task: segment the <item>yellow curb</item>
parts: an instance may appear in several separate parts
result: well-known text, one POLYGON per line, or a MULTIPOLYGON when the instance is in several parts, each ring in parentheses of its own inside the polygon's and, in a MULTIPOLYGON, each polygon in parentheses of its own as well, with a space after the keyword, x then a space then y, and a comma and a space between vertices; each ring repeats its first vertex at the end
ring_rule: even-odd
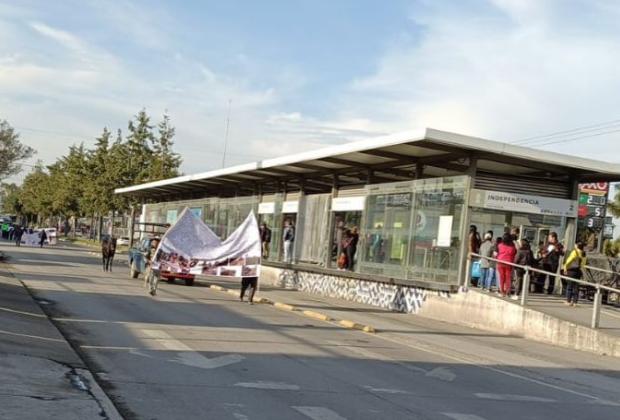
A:
POLYGON ((257 303, 269 304, 273 304, 274 303, 270 300, 266 298, 260 297, 256 298, 253 300, 257 303))
POLYGON ((230 294, 237 295, 240 293, 239 291, 230 289, 225 289, 222 291, 225 291, 230 294))
POLYGON ((294 306, 278 302, 275 302, 273 305, 278 308, 281 309, 291 311, 295 311, 296 309, 294 306))
POLYGON ((308 311, 306 310, 302 312, 305 316, 316 319, 324 321, 330 321, 333 319, 327 315, 320 313, 319 313, 312 311, 308 311))
POLYGON ((226 290, 222 287, 218 285, 211 285, 210 288, 216 290, 220 291, 224 291, 226 290))
POLYGON ((354 329, 359 330, 370 333, 374 333, 377 331, 371 326, 365 325, 357 323, 347 320, 342 320, 338 323, 342 326, 350 329, 354 329))

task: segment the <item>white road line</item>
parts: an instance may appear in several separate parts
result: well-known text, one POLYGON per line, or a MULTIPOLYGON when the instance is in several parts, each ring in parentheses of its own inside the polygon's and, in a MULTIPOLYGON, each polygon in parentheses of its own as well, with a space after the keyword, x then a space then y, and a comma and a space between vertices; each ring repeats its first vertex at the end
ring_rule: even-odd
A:
POLYGON ((209 359, 195 351, 184 343, 170 336, 166 331, 160 330, 139 330, 145 335, 157 341, 165 349, 179 353, 178 358, 169 361, 185 365, 205 369, 213 369, 240 362, 246 357, 236 354, 225 355, 209 359))
POLYGON ((475 394, 475 396, 482 399, 492 400, 499 401, 508 401, 529 402, 552 403, 558 402, 552 399, 535 396, 524 395, 506 394, 479 393, 475 394))
POLYGON ((238 387, 256 389, 275 390, 279 390, 296 391, 300 390, 300 386, 296 385, 289 384, 277 382, 260 381, 256 382, 247 382, 237 383, 233 386, 238 387))
POLYGON ((504 370, 487 365, 480 364, 479 362, 461 356, 449 355, 444 352, 440 354, 437 350, 414 345, 397 339, 391 338, 383 334, 373 334, 362 332, 371 336, 377 338, 393 343, 401 345, 436 356, 439 355, 444 358, 488 370, 513 378, 536 384, 545 387, 596 401, 602 401, 601 398, 595 396, 552 384, 536 379, 528 377, 515 373, 504 370))
POLYGON ((471 414, 457 413, 441 413, 441 414, 454 420, 485 420, 484 418, 476 415, 471 414))
POLYGON ((455 380, 457 375, 447 368, 443 367, 439 367, 432 370, 424 376, 429 377, 441 380, 447 382, 451 382, 455 380))
POLYGON ((369 391, 376 393, 393 394, 410 394, 409 392, 402 390, 398 389, 382 388, 375 388, 371 386, 365 386, 364 388, 368 390, 369 391))
POLYGON ((298 406, 291 407, 292 408, 313 420, 347 420, 335 412, 325 407, 298 406))

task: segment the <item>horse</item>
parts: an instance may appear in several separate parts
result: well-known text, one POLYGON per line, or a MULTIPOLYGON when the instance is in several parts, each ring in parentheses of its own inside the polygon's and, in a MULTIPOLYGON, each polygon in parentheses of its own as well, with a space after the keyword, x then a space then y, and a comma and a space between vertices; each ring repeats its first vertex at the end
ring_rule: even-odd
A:
POLYGON ((116 250, 117 243, 117 239, 113 237, 106 236, 102 241, 101 249, 102 253, 103 271, 108 271, 112 272, 113 262, 116 250))

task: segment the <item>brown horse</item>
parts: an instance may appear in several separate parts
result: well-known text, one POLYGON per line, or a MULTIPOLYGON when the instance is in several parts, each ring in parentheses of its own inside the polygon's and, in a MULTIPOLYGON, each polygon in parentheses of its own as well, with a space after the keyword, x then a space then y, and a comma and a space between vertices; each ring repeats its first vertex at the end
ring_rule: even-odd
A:
POLYGON ((117 239, 113 237, 106 236, 102 241, 101 249, 102 253, 103 271, 108 271, 112 272, 113 262, 116 250, 117 243, 117 239))

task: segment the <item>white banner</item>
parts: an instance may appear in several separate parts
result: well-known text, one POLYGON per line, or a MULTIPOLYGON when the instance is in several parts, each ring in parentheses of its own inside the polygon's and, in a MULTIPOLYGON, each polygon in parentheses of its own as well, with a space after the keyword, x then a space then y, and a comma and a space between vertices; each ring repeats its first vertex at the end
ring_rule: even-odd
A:
POLYGON ((21 240, 21 244, 26 246, 39 247, 40 245, 41 240, 41 236, 40 232, 36 231, 30 234, 26 233, 22 234, 21 240))
POLYGON ((186 208, 175 224, 164 236, 156 253, 153 265, 155 269, 167 272, 211 276, 246 277, 260 276, 261 252, 261 244, 258 225, 254 213, 250 213, 246 219, 224 242, 201 220, 186 208))
POLYGON ((537 214, 570 217, 577 217, 577 201, 547 197, 484 190, 472 189, 471 196, 470 206, 509 211, 516 212, 537 214))

